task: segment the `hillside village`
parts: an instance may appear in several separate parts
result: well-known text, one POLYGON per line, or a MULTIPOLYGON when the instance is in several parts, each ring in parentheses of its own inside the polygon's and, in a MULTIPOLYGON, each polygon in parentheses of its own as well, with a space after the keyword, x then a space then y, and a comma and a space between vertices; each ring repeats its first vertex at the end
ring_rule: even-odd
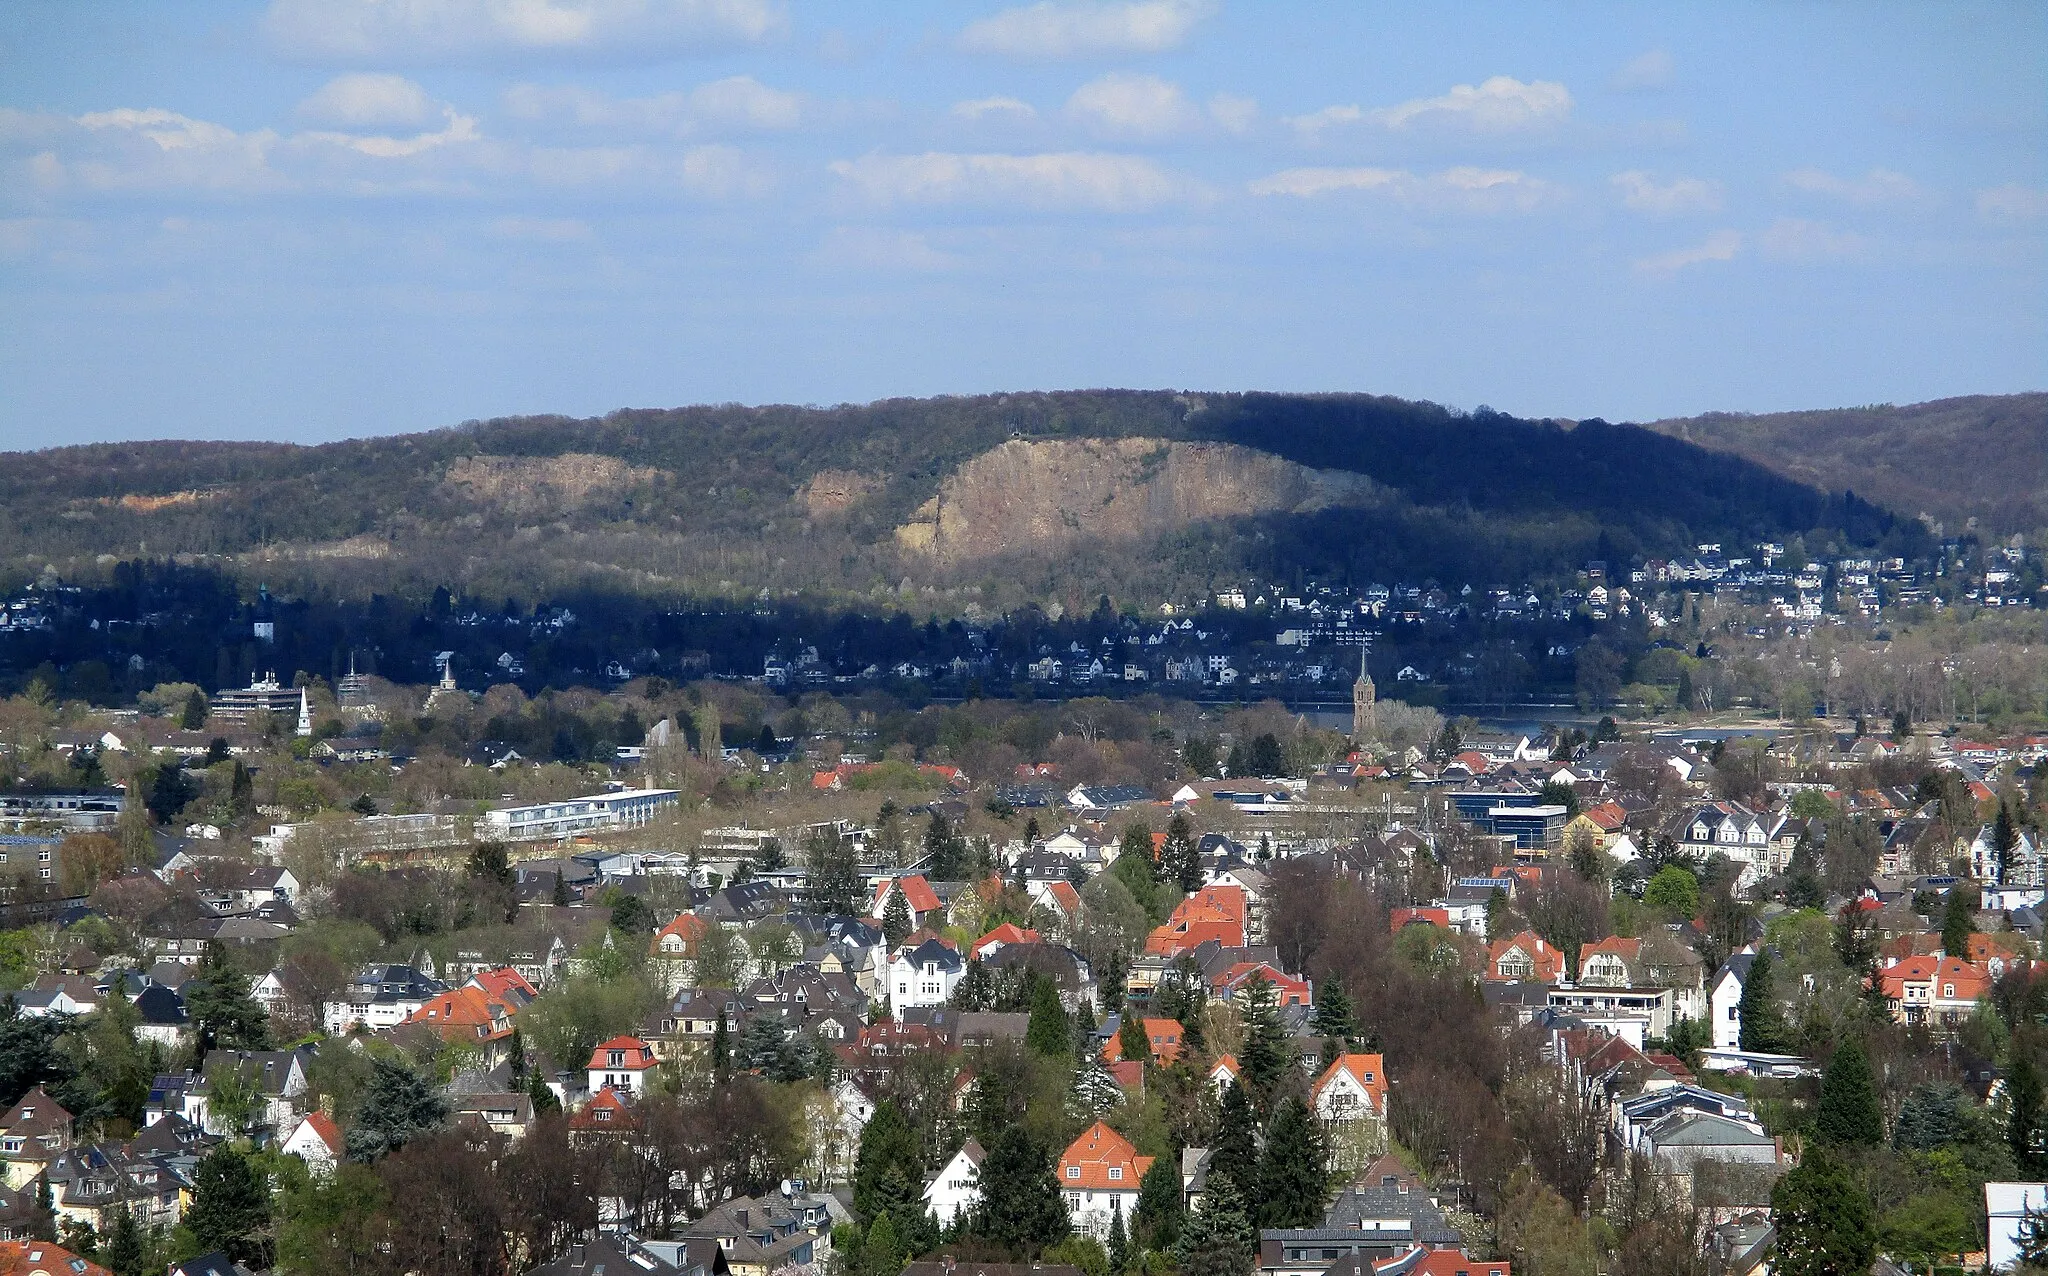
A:
POLYGON ((1895 1261, 2007 1262, 2028 1240, 2044 1172, 2037 1016, 2046 734, 1937 733, 1900 714, 1891 731, 1614 722, 1507 736, 1391 699, 1357 676, 1350 731, 1318 730, 1274 703, 1227 711, 1082 701, 901 709, 644 679, 602 696, 463 692, 446 669, 438 686, 266 679, 218 693, 166 686, 126 713, 24 696, 5 702, 4 893, 0 1238, 124 1275, 145 1270, 585 1272, 608 1260, 647 1271, 885 1275, 1033 1259, 1043 1270, 1310 1273, 1564 1271, 1748 1273, 1842 1234, 1895 1261), (519 743, 559 735, 621 739, 602 764, 531 759, 519 743), (358 733, 369 722, 410 733, 403 753, 358 733))

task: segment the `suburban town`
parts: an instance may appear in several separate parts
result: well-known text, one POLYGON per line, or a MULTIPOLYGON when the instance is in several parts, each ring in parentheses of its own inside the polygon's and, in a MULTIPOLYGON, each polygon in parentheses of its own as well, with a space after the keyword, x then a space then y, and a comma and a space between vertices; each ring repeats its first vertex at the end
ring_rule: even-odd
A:
POLYGON ((2040 1014, 2048 732, 1914 716, 1863 690, 1853 718, 1692 711, 1511 732, 1382 695, 1361 633, 1342 726, 1320 726, 1275 701, 1007 700, 907 708, 879 693, 647 678, 530 700, 506 683, 400 685, 372 675, 260 677, 244 688, 162 684, 125 711, 59 699, 40 683, 0 706, 5 1008, 0 1015, 4 1235, 86 1272, 597 1271, 886 1276, 1030 1259, 1043 1272, 1473 1273, 1760 1273, 1802 1247, 1855 1245, 1906 1270, 2008 1263, 2040 1225, 2044 1132, 2040 1014))

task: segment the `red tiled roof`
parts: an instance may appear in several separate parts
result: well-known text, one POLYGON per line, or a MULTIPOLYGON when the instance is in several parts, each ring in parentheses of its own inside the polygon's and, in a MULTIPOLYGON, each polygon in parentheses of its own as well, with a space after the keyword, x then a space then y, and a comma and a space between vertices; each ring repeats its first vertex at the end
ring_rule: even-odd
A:
POLYGON ((1155 1159, 1137 1156, 1133 1145, 1099 1119, 1070 1144, 1060 1159, 1058 1178, 1062 1190, 1099 1190, 1136 1192, 1140 1181, 1155 1159), (1114 1179, 1109 1172, 1113 1169, 1120 1171, 1114 1179))
POLYGON ((602 1043, 596 1047, 587 1066, 588 1069, 603 1071, 641 1070, 654 1067, 657 1062, 651 1047, 644 1041, 634 1036, 622 1035, 602 1043), (618 1065, 607 1061, 612 1050, 623 1052, 624 1060, 618 1065))

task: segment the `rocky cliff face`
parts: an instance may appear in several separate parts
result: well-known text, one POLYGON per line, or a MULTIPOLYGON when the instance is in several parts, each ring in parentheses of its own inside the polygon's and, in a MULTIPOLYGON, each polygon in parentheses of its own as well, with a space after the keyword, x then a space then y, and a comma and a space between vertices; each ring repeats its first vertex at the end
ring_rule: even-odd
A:
POLYGON ((1368 506, 1380 499, 1376 484, 1359 473, 1314 469, 1238 445, 1133 439, 1013 440, 971 459, 943 481, 940 492, 895 532, 900 547, 948 565, 1025 550, 1052 550, 1078 541, 1137 542, 1204 520, 1252 514, 1304 513, 1326 508, 1368 506))

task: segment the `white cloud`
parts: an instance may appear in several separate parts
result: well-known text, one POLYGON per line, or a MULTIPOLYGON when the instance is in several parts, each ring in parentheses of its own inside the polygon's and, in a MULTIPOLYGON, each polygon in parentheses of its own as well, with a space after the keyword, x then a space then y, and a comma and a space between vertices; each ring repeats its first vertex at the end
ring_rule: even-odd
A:
POLYGON ((304 140, 331 143, 374 158, 404 158, 418 155, 441 146, 478 141, 481 137, 473 117, 463 116, 449 108, 444 110, 445 126, 441 130, 421 133, 408 137, 361 135, 338 132, 317 131, 299 135, 304 140))
POLYGON ((1767 257, 1781 260, 1806 261, 1860 256, 1869 249, 1870 242, 1866 237, 1850 232, 1838 231, 1822 223, 1792 218, 1780 218, 1757 236, 1758 246, 1767 257))
POLYGON ((933 246, 923 234, 864 227, 834 227, 814 255, 816 260, 828 266, 897 272, 934 273, 955 269, 964 264, 964 259, 933 246))
POLYGON ((34 177, 44 187, 76 185, 99 191, 178 189, 223 193, 277 189, 286 182, 270 165, 269 156, 279 138, 269 129, 247 134, 160 108, 118 108, 79 116, 74 123, 88 135, 79 141, 88 154, 66 160, 53 151, 38 155, 32 162, 34 177))
POLYGON ((288 56, 317 61, 413 64, 552 54, 643 61, 704 49, 759 43, 783 33, 788 22, 777 0, 272 0, 262 24, 272 45, 288 56))
POLYGON ((1417 126, 1480 133, 1508 133, 1530 131, 1551 127, 1568 119, 1574 103, 1564 84, 1547 81, 1523 82, 1508 76, 1494 76, 1477 86, 1457 85, 1441 96, 1408 100, 1394 106, 1367 111, 1356 105, 1333 105, 1309 114, 1285 118, 1306 140, 1315 141, 1326 128, 1366 121, 1390 131, 1405 131, 1417 126))
POLYGON ((297 114, 314 122, 343 127, 402 127, 423 125, 436 116, 435 105, 421 86, 402 76, 386 73, 360 73, 337 76, 298 104, 297 114))
POLYGON ((1034 118, 1037 113, 1033 106, 1017 98, 1005 96, 992 96, 984 98, 959 101, 952 106, 951 113, 955 117, 968 120, 978 120, 988 116, 1007 116, 1022 119, 1034 118))
POLYGON ((1077 152, 1018 155, 932 152, 918 155, 869 154, 858 159, 834 161, 828 168, 859 194, 875 204, 999 203, 1039 209, 1085 209, 1117 212, 1139 210, 1195 194, 1190 183, 1144 158, 1116 154, 1077 152))
POLYGON ((1253 195, 1308 199, 1343 192, 1365 192, 1383 195, 1405 206, 1431 210, 1476 213, 1532 212, 1556 201, 1561 193, 1554 185, 1518 171, 1457 167, 1428 175, 1417 175, 1405 170, 1368 167, 1305 167, 1285 170, 1254 181, 1247 187, 1253 195))
POLYGON ((1975 195, 1975 205, 1979 216, 1993 222, 2016 223, 2048 216, 2048 189, 2032 188, 2014 183, 1980 190, 1975 195))
POLYGON ((1714 211, 1722 207, 1722 193, 1719 183, 1697 178, 1678 178, 1661 185, 1649 174, 1639 169, 1613 175, 1609 183, 1621 192, 1624 204, 1633 210, 1661 215, 1714 211))
POLYGON ((1673 77, 1674 61, 1669 52, 1662 49, 1653 49, 1635 57, 1617 71, 1611 82, 1615 89, 1623 91, 1644 91, 1660 89, 1668 86, 1673 77))
POLYGON ((1067 113, 1103 135, 1144 139, 1165 137, 1197 125, 1202 117, 1177 85, 1152 74, 1109 73, 1076 89, 1066 104, 1067 113))
POLYGON ((1740 232, 1730 229, 1721 229, 1710 233, 1703 242, 1697 245, 1637 259, 1633 264, 1636 272, 1647 275, 1668 276, 1695 265, 1734 260, 1741 251, 1743 240, 1740 232))
POLYGON ((802 94, 770 88, 745 75, 709 82, 686 92, 677 91, 640 98, 617 99, 577 86, 515 85, 504 94, 506 110, 516 118, 682 136, 725 131, 784 131, 798 127, 805 117, 806 102, 802 94))
POLYGON ((1817 168, 1806 168, 1787 173, 1784 179, 1787 184, 1804 192, 1840 199, 1857 206, 1893 206, 1917 203, 1926 199, 1928 193, 1908 176, 1892 170, 1874 168, 1860 178, 1842 178, 1817 168))
POLYGON ((1125 3, 1059 3, 1045 0, 1031 5, 1008 9, 969 25, 959 36, 957 45, 964 52, 1030 59, 1050 59, 1164 52, 1180 45, 1200 21, 1216 10, 1213 0, 1135 0, 1125 3))
POLYGON ((1227 132, 1241 135, 1249 132, 1259 116, 1259 105, 1254 98, 1229 94, 1217 94, 1211 98, 1208 107, 1209 117, 1227 132))

